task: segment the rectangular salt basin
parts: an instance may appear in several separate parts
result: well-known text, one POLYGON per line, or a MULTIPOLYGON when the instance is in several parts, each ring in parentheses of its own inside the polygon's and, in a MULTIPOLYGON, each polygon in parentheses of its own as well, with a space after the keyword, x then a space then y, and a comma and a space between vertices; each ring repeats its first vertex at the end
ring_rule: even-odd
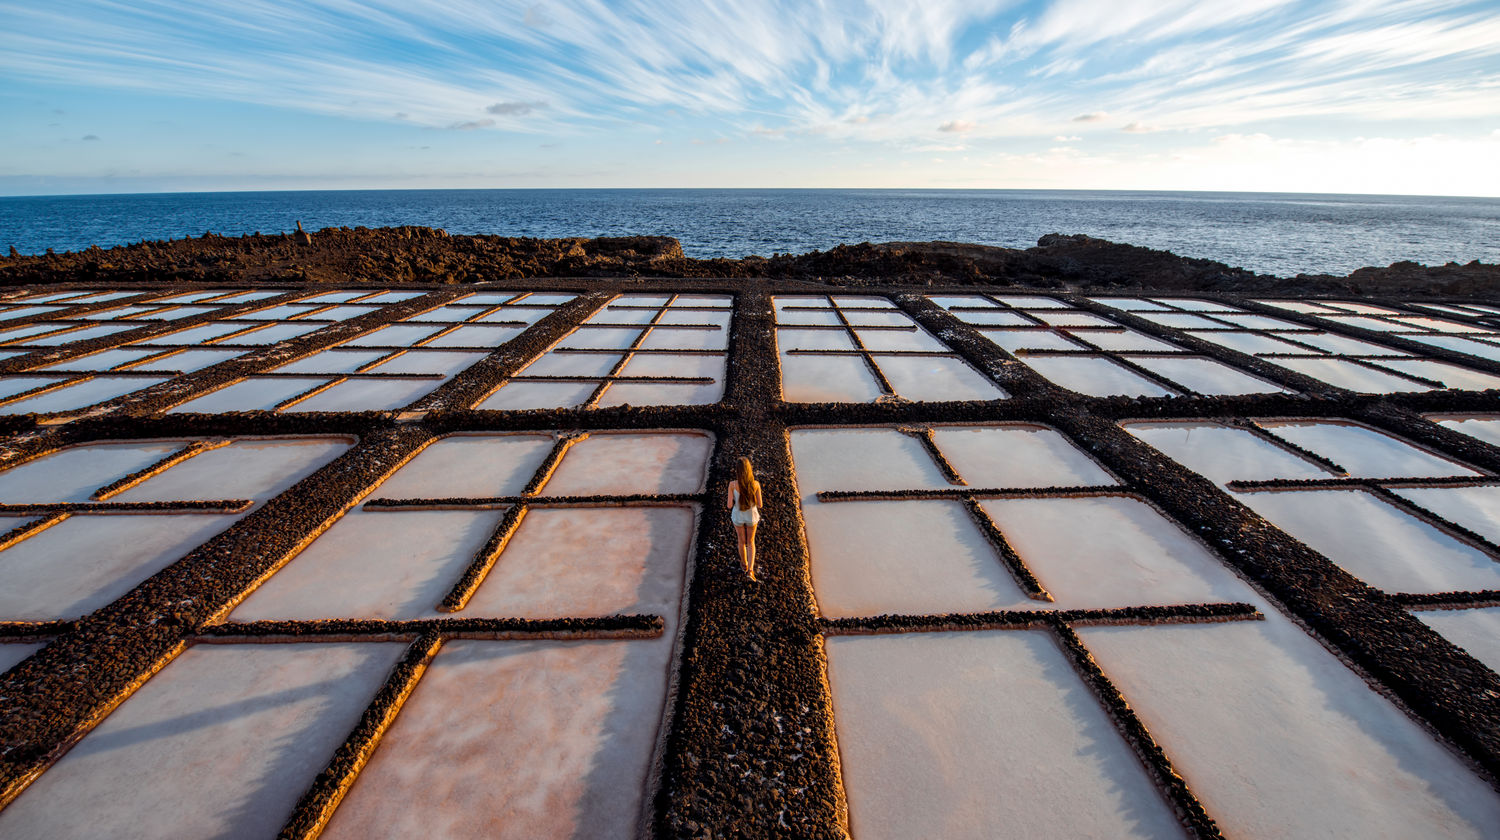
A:
MULTIPOLYGON (((1500 361, 1500 345, 1453 336, 1433 335, 1425 336, 1406 336, 1407 338, 1429 345, 1439 347, 1474 356, 1495 361, 1500 361)), ((1492 341, 1496 339, 1496 335, 1476 336, 1492 341)))
POLYGON ((405 291, 387 291, 375 295, 375 296, 363 299, 362 303, 373 304, 388 304, 420 297, 423 293, 419 292, 405 291))
POLYGON ((705 488, 707 461, 713 447, 713 437, 700 433, 593 433, 570 447, 562 461, 543 488, 542 496, 625 495, 632 494, 688 494, 701 492, 705 488))
POLYGON ((640 345, 640 349, 657 350, 671 349, 684 350, 723 350, 728 346, 728 331, 723 329, 708 330, 700 329, 676 329, 669 327, 658 327, 652 329, 640 345))
POLYGON ((1072 336, 1107 351, 1161 351, 1170 352, 1181 351, 1179 347, 1132 330, 1127 329, 1123 331, 1081 331, 1068 333, 1072 336))
POLYGON ((442 327, 425 325, 398 325, 388 326, 360 336, 344 343, 348 347, 390 346, 415 346, 424 340, 440 331, 442 327))
POLYGON ((1500 388, 1500 377, 1445 362, 1421 359, 1382 359, 1380 363, 1384 366, 1401 372, 1440 382, 1448 388, 1479 391, 1500 388))
POLYGON ((859 327, 876 326, 895 326, 902 327, 909 326, 914 323, 912 319, 904 313, 897 311, 876 311, 854 310, 845 309, 842 313, 851 326, 859 327))
POLYGON ((408 405, 438 387, 443 382, 435 379, 349 379, 283 409, 294 412, 390 410, 408 405))
POLYGON ((981 631, 838 637, 827 639, 828 670, 843 782, 850 808, 850 833, 862 840, 925 838, 1182 837, 1182 830, 1129 748, 1048 635, 1037 631, 981 631))
POLYGON ((459 373, 484 358, 488 354, 477 352, 441 352, 422 349, 404 352, 371 369, 372 372, 383 373, 432 374, 450 376, 459 373))
POLYGON ((308 320, 339 321, 355 318, 375 311, 380 307, 370 306, 347 305, 343 306, 335 306, 320 310, 308 316, 308 320))
POLYGON ((311 305, 283 304, 277 306, 236 315, 237 318, 248 320, 278 321, 291 319, 318 309, 318 306, 311 305))
POLYGON ((692 309, 669 309, 658 319, 657 323, 663 325, 714 325, 726 330, 731 326, 733 315, 732 311, 707 311, 692 309))
POLYGON ((341 303, 368 295, 369 291, 340 291, 338 292, 327 292, 300 299, 300 303, 341 303))
POLYGON ((646 377, 696 377, 722 380, 725 373, 727 357, 722 355, 683 355, 661 354, 640 354, 633 357, 623 370, 623 375, 646 377))
POLYGON ((663 711, 673 641, 667 636, 651 640, 556 642, 451 641, 444 645, 321 835, 325 838, 367 838, 372 836, 539 838, 635 838, 645 803, 652 756, 663 711))
POLYGON ((1341 388, 1364 393, 1390 393, 1432 390, 1431 386, 1425 385, 1343 359, 1309 357, 1305 358, 1277 358, 1272 361, 1276 364, 1341 388))
POLYGON ((76 619, 110 603, 232 524, 239 516, 190 514, 156 514, 148 515, 75 515, 0 552, 0 620, 48 621, 76 619))
POLYGON ((632 347, 642 330, 632 328, 577 328, 556 346, 568 348, 618 349, 623 350, 632 347))
POLYGON ((601 377, 609 375, 623 358, 623 354, 609 353, 583 353, 549 352, 530 364, 519 372, 520 376, 562 376, 601 377))
POLYGON ((673 383, 648 383, 614 382, 606 389, 597 402, 600 407, 624 405, 704 405, 716 403, 722 398, 723 384, 700 385, 673 383))
POLYGON ((454 302, 471 305, 482 305, 486 306, 506 303, 518 297, 518 293, 480 293, 467 295, 454 302))
POLYGON ((141 342, 150 344, 189 345, 197 345, 249 328, 251 324, 232 322, 215 322, 200 325, 184 330, 163 335, 154 336, 141 342))
POLYGON ((1246 329, 1269 330, 1305 330, 1310 328, 1297 323, 1261 315, 1252 314, 1214 313, 1214 317, 1230 322, 1234 325, 1246 329))
POLYGON ((361 350, 333 349, 319 352, 293 362, 274 368, 278 373, 300 373, 333 374, 354 372, 390 354, 389 350, 361 350))
POLYGON ((327 382, 327 378, 305 377, 252 377, 175 406, 167 413, 217 413, 237 411, 270 410, 295 397, 327 382))
POLYGON ((656 320, 660 310, 656 309, 649 309, 621 308, 613 306, 609 306, 595 312, 587 319, 585 323, 606 324, 631 324, 644 325, 649 324, 656 320))
POLYGON ((836 350, 854 350, 855 348, 848 332, 828 330, 805 330, 782 328, 776 331, 778 347, 784 356, 786 350, 799 349, 836 350))
POLYGON ((111 501, 129 502, 230 499, 266 500, 288 488, 349 449, 354 442, 346 438, 241 438, 229 445, 203 452, 151 477, 118 495, 111 497, 111 501))
POLYGON ((1415 616, 1452 643, 1463 649, 1492 670, 1500 674, 1500 607, 1457 610, 1436 610, 1414 612, 1415 616))
POLYGON ((856 330, 861 343, 869 350, 878 351, 911 351, 951 353, 951 349, 921 328, 914 331, 870 330, 856 330))
POLYGON ((1136 314, 1145 319, 1169 327, 1180 329, 1219 329, 1232 328, 1238 326, 1210 319, 1202 316, 1179 312, 1142 312, 1136 314))
POLYGON ((407 317, 403 321, 408 322, 461 322, 483 313, 485 309, 473 307, 448 305, 407 317))
POLYGON ((67 328, 71 325, 57 323, 45 323, 41 324, 33 324, 21 327, 0 331, 0 342, 8 343, 24 338, 48 333, 58 330, 67 328))
POLYGON ((57 385, 71 381, 71 377, 15 376, 2 376, 0 380, 0 398, 11 397, 40 388, 57 385))
POLYGON ((436 616, 436 607, 458 581, 503 516, 503 511, 447 510, 387 511, 358 509, 347 514, 256 589, 231 615, 233 621, 351 618, 400 620, 436 616))
POLYGON ((821 616, 828 618, 890 614, 932 614, 1038 608, 1044 605, 1025 596, 961 503, 953 501, 875 501, 822 503, 804 500, 803 512, 809 548, 812 583, 821 616))
POLYGON ((15 504, 58 502, 88 502, 95 491, 124 477, 148 467, 180 449, 187 442, 178 440, 123 443, 108 443, 73 446, 34 459, 0 472, 0 503, 15 504))
POLYGON ((862 491, 871 490, 946 489, 952 486, 933 461, 924 446, 912 437, 890 428, 798 429, 789 433, 799 494, 806 504, 816 492, 828 490, 862 491))
POLYGON ((1050 297, 1034 296, 994 295, 993 298, 1009 306, 1027 309, 1072 309, 1071 305, 1050 297))
POLYGON ((219 340, 215 344, 226 345, 270 345, 308 334, 323 329, 325 325, 314 323, 305 324, 287 323, 270 325, 241 335, 230 336, 219 340))
POLYGON ((1153 299, 1161 303, 1178 307, 1185 310, 1211 312, 1239 312, 1240 310, 1233 306, 1216 302, 1193 299, 1160 297, 1153 299))
POLYGON ((1092 297, 1092 301, 1126 311, 1163 311, 1169 308, 1161 304, 1150 300, 1132 298, 1092 297))
POLYGON ((201 349, 176 352, 142 364, 135 365, 130 369, 138 371, 173 371, 192 372, 243 355, 243 351, 230 349, 201 349))
POLYGON ((1035 317, 1052 326, 1061 327, 1115 327, 1119 326, 1116 322, 1104 317, 1092 313, 1079 311, 1053 312, 1041 311, 1035 314, 1035 317))
POLYGON ((0 644, 0 675, 2 675, 33 654, 44 646, 42 643, 24 643, 6 642, 0 644))
POLYGON ((997 309, 990 310, 962 310, 952 313, 967 323, 977 325, 1012 326, 1034 326, 1037 322, 1033 319, 1027 317, 1018 311, 997 309))
POLYGON ((520 305, 507 305, 501 309, 479 317, 472 322, 478 324, 508 322, 520 322, 529 326, 552 314, 554 310, 549 307, 536 307, 520 305))
POLYGON ((340 644, 209 645, 190 648, 139 689, 0 813, 0 837, 75 837, 275 837, 304 792, 348 734, 406 646, 389 643, 340 644))
POLYGON ((71 411, 83 408, 130 393, 148 388, 165 381, 167 377, 140 377, 96 376, 82 383, 65 387, 0 406, 0 414, 47 413, 71 411))
MULTIPOLYGON (((1257 333, 1190 331, 1190 335, 1205 341, 1243 353, 1252 354, 1285 353, 1315 355, 1316 351, 1281 340, 1277 338, 1257 333)), ((1305 335, 1297 334, 1297 341, 1307 341, 1305 335)))
POLYGON ((440 498, 489 497, 519 495, 553 447, 555 438, 547 434, 509 434, 479 435, 459 434, 443 438, 428 446, 376 489, 371 498, 440 498))
POLYGON ((982 330, 983 336, 1008 352, 1015 354, 1022 350, 1054 350, 1075 351, 1087 349, 1082 345, 1070 340, 1063 334, 1044 330, 982 330))
POLYGON ((950 464, 972 488, 995 488, 1114 485, 1118 482, 1058 432, 1041 426, 1007 425, 986 427, 933 427, 933 440, 950 464))
POLYGON ((1245 602, 1255 599, 1254 593, 1199 542, 1142 500, 1118 497, 987 500, 981 504, 1060 609, 1110 608, 1167 603, 1245 602))
MULTIPOLYGON (((1380 344, 1328 333, 1293 333, 1291 337, 1300 342, 1322 348, 1330 353, 1340 353, 1346 356, 1413 356, 1410 353, 1380 344)), ((1419 339, 1426 336, 1412 336, 1419 339)))
POLYGON ((524 331, 518 327, 466 325, 444 334, 424 345, 431 348, 466 347, 496 347, 509 341, 524 331))
POLYGON ((1106 675, 1113 680, 1227 837, 1480 838, 1500 824, 1500 797, 1451 753, 1296 626, 1267 608, 1266 620, 1211 624, 1079 628, 1079 633, 1106 675))
POLYGON ((1143 396, 1172 396, 1172 391, 1106 358, 1081 356, 1046 356, 1030 355, 1024 361, 1044 377, 1063 387, 1083 394, 1100 397, 1118 395, 1143 396))
POLYGON ((58 333, 52 333, 32 339, 24 343, 29 345, 40 346, 55 346, 127 332, 137 329, 140 325, 130 324, 124 324, 116 325, 106 324, 58 333))
POLYGON ((1261 425, 1283 438, 1332 460, 1349 471, 1350 476, 1373 478, 1467 476, 1478 475, 1476 471, 1387 434, 1353 423, 1330 421, 1285 421, 1263 421, 1261 425))
POLYGON ((1279 479, 1314 479, 1336 477, 1330 471, 1283 448, 1260 438, 1247 431, 1211 423, 1131 423, 1122 425, 1130 433, 1191 470, 1221 485, 1233 480, 1249 481, 1279 479))
POLYGON ((37 370, 58 371, 105 371, 120 365, 144 359, 160 351, 153 350, 125 348, 107 350, 37 368, 37 370))
POLYGON ((1461 590, 1500 589, 1500 563, 1480 550, 1446 534, 1361 489, 1241 493, 1234 494, 1237 499, 1368 584, 1388 592, 1434 593, 1461 590))
POLYGON ((1495 543, 1500 543, 1500 486, 1477 486, 1471 487, 1437 488, 1403 488, 1392 490, 1395 494, 1416 504, 1495 543))
POLYGON ((1429 415, 1428 418, 1444 426, 1495 446, 1500 446, 1500 417, 1488 416, 1453 416, 1429 415))
POLYGON ((1200 394, 1221 395, 1267 393, 1286 393, 1285 389, 1268 381, 1237 370, 1215 360, 1195 357, 1136 357, 1131 360, 1140 366, 1180 384, 1200 394))
POLYGON ((959 400, 993 400, 1006 398, 1006 393, 960 359, 949 357, 916 357, 882 356, 875 359, 877 364, 898 395, 914 401, 959 400))
POLYGON ((460 615, 541 618, 627 614, 661 615, 665 620, 665 637, 675 636, 687 562, 695 529, 696 513, 688 507, 613 507, 607 508, 539 509, 528 512, 498 561, 460 615))
POLYGON ((473 407, 480 410, 518 410, 564 408, 580 405, 589 399, 598 386, 597 382, 513 382, 503 386, 473 407))
POLYGON ((884 394, 860 356, 820 356, 790 355, 783 353, 781 357, 783 400, 789 402, 871 402, 884 394))

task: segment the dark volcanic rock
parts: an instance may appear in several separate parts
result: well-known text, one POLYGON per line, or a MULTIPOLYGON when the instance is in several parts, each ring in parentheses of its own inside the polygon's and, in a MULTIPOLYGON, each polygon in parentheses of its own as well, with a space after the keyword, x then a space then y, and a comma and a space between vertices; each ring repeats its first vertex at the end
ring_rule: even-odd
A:
POLYGON ((0 257, 0 286, 65 282, 161 282, 250 283, 281 280, 305 283, 415 283, 456 284, 540 277, 774 278, 808 280, 841 287, 900 284, 965 284, 1065 289, 1146 290, 1185 292, 1485 295, 1500 289, 1500 267, 1476 262, 1430 267, 1402 261, 1387 268, 1363 268, 1346 277, 1302 275, 1291 279, 1262 275, 1216 262, 1079 235, 1048 234, 1026 250, 948 242, 861 243, 798 255, 699 260, 686 257, 678 240, 658 236, 546 239, 511 238, 491 235, 451 236, 442 230, 409 226, 377 229, 349 228, 232 238, 217 235, 58 254, 0 257))

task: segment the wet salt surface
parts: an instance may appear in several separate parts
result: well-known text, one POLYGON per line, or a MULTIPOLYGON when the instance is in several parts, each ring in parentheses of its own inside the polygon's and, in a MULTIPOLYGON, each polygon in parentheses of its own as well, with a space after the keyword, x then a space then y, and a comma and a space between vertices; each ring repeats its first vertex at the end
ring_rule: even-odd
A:
POLYGON ((1171 396, 1174 392, 1106 358, 1082 356, 1027 356, 1023 361, 1044 377, 1069 390, 1092 396, 1128 395, 1133 396, 1171 396))
POLYGON ((113 497, 110 501, 129 502, 232 498, 262 501, 279 493, 346 451, 354 444, 351 439, 321 438, 280 438, 276 439, 240 439, 227 446, 204 452, 178 464, 113 497))
POLYGON ((0 674, 3 674, 43 647, 43 643, 0 643, 0 674))
POLYGON ((1067 499, 1022 499, 990 500, 981 503, 1016 552, 1055 599, 1057 609, 1110 608, 1144 604, 1243 602, 1255 598, 1253 592, 1197 541, 1145 502, 1120 496, 1067 499))
POLYGON ((877 364, 897 394, 914 401, 963 400, 992 400, 1005 398, 1006 394, 975 370, 960 359, 948 357, 889 357, 877 357, 877 364))
POLYGON ((77 618, 105 606, 235 522, 240 517, 231 515, 180 514, 176 515, 129 515, 109 516, 75 515, 0 552, 0 620, 40 621, 77 618))
POLYGON ((181 404, 169 410, 167 414, 190 413, 216 413, 232 411, 270 410, 296 396, 324 383, 325 379, 308 377, 265 377, 244 380, 181 404))
POLYGON ((1274 611, 1262 606, 1267 620, 1218 624, 1079 628, 1079 633, 1101 667, 1116 684, 1227 836, 1264 837, 1338 836, 1384 838, 1486 836, 1500 821, 1500 797, 1452 754, 1308 636, 1274 611))
POLYGON ((344 740, 406 646, 397 643, 354 644, 207 645, 190 648, 138 690, 0 813, 0 835, 11 837, 273 837, 336 747, 344 740))
POLYGON ((552 448, 555 438, 545 434, 497 435, 451 435, 431 444, 377 488, 371 498, 424 498, 518 496, 552 448))
POLYGON ((820 614, 828 618, 888 614, 933 614, 1050 607, 1026 597, 958 501, 875 501, 804 504, 803 512, 811 559, 810 568, 820 614))
POLYGON ((866 490, 945 489, 951 486, 919 442, 888 427, 865 429, 802 429, 791 432, 790 438, 799 491, 806 506, 814 492, 825 490, 866 490))
POLYGON ((706 480, 706 464, 714 441, 709 435, 684 433, 651 433, 633 434, 594 433, 573 445, 542 491, 542 496, 575 496, 605 494, 680 494, 701 492, 706 480))
POLYGON ((1199 393, 1207 395, 1225 395, 1267 393, 1286 393, 1286 389, 1267 381, 1243 372, 1211 359, 1187 357, 1139 357, 1132 360, 1137 364, 1199 393))
POLYGON ((1130 750, 1049 637, 1034 630, 837 637, 826 641, 843 783, 849 800, 851 834, 861 838, 990 838, 998 831, 1013 837, 1182 837, 1181 829, 1130 750))
POLYGON ((1359 578, 1387 592, 1441 592, 1500 588, 1500 564, 1483 552, 1452 537, 1362 490, 1328 490, 1314 491, 1239 493, 1234 497, 1359 578))
POLYGON ((1478 475, 1477 471, 1373 429, 1352 423, 1321 421, 1267 421, 1260 424, 1279 436, 1333 460, 1350 472, 1350 476, 1366 478, 1468 476, 1478 475))
POLYGON ((1143 423, 1122 424, 1128 432, 1192 470, 1220 485, 1234 480, 1311 479, 1335 477, 1329 471, 1295 454, 1246 432, 1214 423, 1143 423))
POLYGON ((289 406, 285 410, 295 412, 334 411, 390 410, 410 404, 443 384, 441 380, 401 379, 352 379, 342 382, 289 406))
POLYGON ((383 836, 540 838, 545 837, 632 838, 642 815, 652 752, 663 710, 672 643, 668 635, 654 640, 560 642, 449 641, 440 651, 321 836, 334 838, 383 836))
POLYGON ((63 387, 1 406, 0 414, 48 413, 76 410, 166 381, 165 377, 123 377, 97 376, 82 383, 63 387))
POLYGON ((1476 609, 1419 611, 1412 614, 1495 672, 1500 673, 1500 606, 1476 609))
POLYGON ((91 444, 69 447, 0 472, 0 503, 13 504, 52 502, 89 502, 94 491, 125 476, 148 467, 185 445, 185 440, 156 442, 91 444))
POLYGON ((1466 528, 1495 543, 1500 543, 1500 486, 1477 486, 1472 487, 1438 488, 1399 488, 1392 491, 1396 495, 1409 500, 1442 517, 1466 528))
POLYGON ((1500 417, 1489 415, 1467 416, 1437 415, 1429 415, 1428 418, 1444 426, 1495 446, 1500 446, 1500 417))
POLYGON ((1117 482, 1090 458, 1056 431, 1048 428, 1018 425, 991 427, 933 427, 933 440, 969 486, 994 488, 1098 485, 1111 485, 1117 482))
POLYGON ((1352 361, 1335 358, 1308 357, 1304 358, 1278 358, 1267 361, 1348 390, 1365 393, 1385 393, 1418 392, 1432 390, 1430 386, 1357 364, 1352 361))
POLYGON ((794 356, 783 353, 781 357, 783 399, 790 402, 870 402, 880 397, 883 393, 860 356, 794 356))

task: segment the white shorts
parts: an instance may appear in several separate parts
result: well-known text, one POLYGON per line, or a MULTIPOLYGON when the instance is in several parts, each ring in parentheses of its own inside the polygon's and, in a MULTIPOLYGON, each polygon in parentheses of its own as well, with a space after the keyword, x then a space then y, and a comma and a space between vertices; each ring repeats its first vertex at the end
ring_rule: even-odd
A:
POLYGON ((741 510, 737 504, 731 508, 731 522, 737 526, 757 525, 760 520, 760 515, 757 507, 751 507, 746 510, 741 510))

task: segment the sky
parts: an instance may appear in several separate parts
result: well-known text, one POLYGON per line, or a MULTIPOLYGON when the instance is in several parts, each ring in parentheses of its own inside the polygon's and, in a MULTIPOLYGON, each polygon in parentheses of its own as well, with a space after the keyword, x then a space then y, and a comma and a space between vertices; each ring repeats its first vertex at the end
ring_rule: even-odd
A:
POLYGON ((362 0, 51 0, 0 0, 0 195, 262 189, 622 187, 999 188, 1271 191, 1500 196, 1500 8, 1496 1, 1392 0, 762 0, 362 0))

